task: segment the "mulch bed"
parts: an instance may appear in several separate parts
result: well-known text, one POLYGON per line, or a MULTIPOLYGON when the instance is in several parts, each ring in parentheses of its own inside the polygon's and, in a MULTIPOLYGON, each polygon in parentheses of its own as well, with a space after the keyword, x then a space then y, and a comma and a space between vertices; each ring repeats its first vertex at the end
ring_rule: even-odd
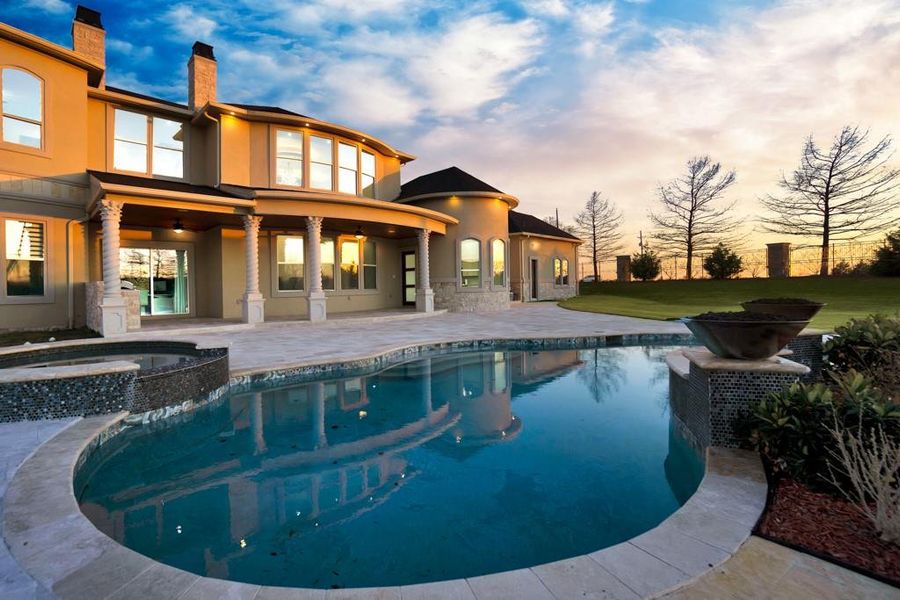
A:
POLYGON ((876 576, 895 585, 900 585, 900 547, 881 541, 869 521, 850 503, 842 498, 815 491, 802 484, 784 477, 776 482, 767 510, 757 526, 757 532, 767 538, 806 550, 810 553, 876 576))

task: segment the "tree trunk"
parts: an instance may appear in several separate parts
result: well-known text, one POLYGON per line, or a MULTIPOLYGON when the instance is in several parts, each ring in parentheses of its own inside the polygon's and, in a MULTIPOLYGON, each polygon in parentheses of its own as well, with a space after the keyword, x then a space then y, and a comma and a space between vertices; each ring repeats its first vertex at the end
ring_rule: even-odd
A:
POLYGON ((822 242, 820 262, 820 270, 819 275, 824 277, 829 275, 829 233, 826 229, 823 235, 822 242))
POLYGON ((688 243, 687 247, 686 270, 686 280, 692 280, 692 271, 693 247, 692 243, 688 243))
POLYGON ((598 248, 597 246, 596 229, 596 225, 594 225, 592 229, 592 239, 593 265, 594 281, 597 282, 599 281, 598 248))

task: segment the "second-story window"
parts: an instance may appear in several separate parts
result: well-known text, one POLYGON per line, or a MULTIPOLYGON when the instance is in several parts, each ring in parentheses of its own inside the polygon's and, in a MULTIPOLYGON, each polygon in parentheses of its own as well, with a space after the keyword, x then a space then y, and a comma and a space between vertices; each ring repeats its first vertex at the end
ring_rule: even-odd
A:
POLYGON ((40 79, 22 70, 10 68, 0 70, 2 105, 2 137, 3 141, 39 149, 42 147, 42 84, 40 79))
POLYGON ((320 189, 329 190, 333 190, 333 143, 331 138, 325 138, 317 136, 310 136, 310 187, 320 189))
POLYGON ((115 109, 114 132, 113 163, 114 169, 176 178, 182 178, 184 161, 183 144, 183 123, 158 117, 149 117, 143 114, 119 109, 115 109), (148 139, 152 136, 152 148, 148 144, 148 139))
POLYGON ((356 195, 358 193, 357 182, 357 155, 358 151, 356 146, 344 143, 339 143, 338 162, 339 169, 338 186, 338 191, 344 193, 356 195))
POLYGON ((361 170, 361 179, 362 195, 371 198, 375 199, 375 155, 366 151, 362 151, 360 156, 361 170))
POLYGON ((276 181, 277 185, 296 186, 303 186, 303 140, 301 132, 286 130, 277 130, 276 137, 276 181))

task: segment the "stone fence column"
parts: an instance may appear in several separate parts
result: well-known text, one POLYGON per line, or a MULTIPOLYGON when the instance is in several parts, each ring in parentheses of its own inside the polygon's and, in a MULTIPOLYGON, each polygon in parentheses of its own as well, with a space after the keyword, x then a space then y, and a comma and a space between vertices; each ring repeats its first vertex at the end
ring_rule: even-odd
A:
POLYGON ((767 246, 767 269, 769 278, 786 278, 791 276, 791 243, 769 243, 767 246))
POLYGON ((631 269, 631 255, 621 255, 616 257, 617 281, 629 282, 632 280, 631 269))

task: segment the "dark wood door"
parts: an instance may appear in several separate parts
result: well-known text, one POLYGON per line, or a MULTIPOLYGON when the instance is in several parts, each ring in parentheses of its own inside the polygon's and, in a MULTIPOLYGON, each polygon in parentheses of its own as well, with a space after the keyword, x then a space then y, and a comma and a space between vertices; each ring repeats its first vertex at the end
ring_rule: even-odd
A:
POLYGON ((531 259, 531 300, 538 300, 539 280, 538 274, 539 276, 538 259, 531 259))
POLYGON ((412 251, 407 251, 401 253, 402 267, 402 297, 404 305, 415 305, 416 297, 416 254, 412 251))

